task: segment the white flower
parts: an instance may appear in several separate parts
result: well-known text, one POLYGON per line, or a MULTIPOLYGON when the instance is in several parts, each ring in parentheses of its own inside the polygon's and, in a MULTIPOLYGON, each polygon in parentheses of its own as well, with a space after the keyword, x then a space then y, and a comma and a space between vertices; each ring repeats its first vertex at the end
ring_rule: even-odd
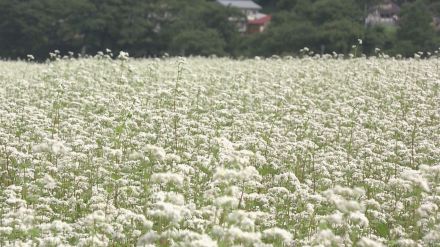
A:
POLYGON ((182 175, 174 173, 155 173, 151 176, 151 180, 153 183, 164 184, 173 184, 176 186, 183 186, 184 182, 184 179, 182 175))
POLYGON ((338 211, 339 212, 335 212, 335 213, 328 216, 326 218, 329 223, 335 225, 339 225, 343 223, 344 222, 343 215, 342 213, 338 211))
POLYGON ((227 196, 224 196, 216 198, 214 204, 219 207, 225 208, 229 208, 233 209, 237 208, 239 203, 238 199, 233 197, 227 196))
POLYGON ((275 241, 280 240, 283 244, 287 245, 292 241, 293 235, 289 232, 283 229, 275 227, 276 228, 272 228, 264 230, 262 235, 262 239, 268 241, 275 241))
POLYGON ((104 222, 105 220, 105 213, 101 210, 97 210, 88 215, 84 218, 84 221, 86 225, 92 226, 97 222, 104 222))
POLYGON ((377 241, 370 239, 366 237, 362 237, 358 243, 358 246, 361 247, 383 247, 386 246, 377 241))
POLYGON ((173 223, 174 224, 176 224, 182 220, 183 215, 182 215, 185 211, 185 209, 181 206, 165 202, 158 202, 154 204, 154 208, 153 209, 148 211, 148 215, 159 219, 163 219, 173 223))
POLYGON ((436 213, 439 208, 439 206, 435 204, 430 202, 425 202, 427 203, 424 203, 416 210, 420 217, 424 218, 436 213))
POLYGON ((213 240, 208 236, 204 234, 203 234, 200 239, 197 239, 191 242, 190 245, 190 246, 199 247, 216 247, 218 246, 216 241, 213 240))
POLYGON ((120 51, 118 56, 117 58, 124 61, 124 60, 128 60, 129 59, 129 55, 128 52, 120 51))
POLYGON ((247 244, 256 244, 262 241, 260 239, 261 235, 260 233, 252 232, 246 232, 236 227, 232 227, 228 229, 226 233, 226 238, 233 242, 234 241, 238 241, 243 242, 247 244))
POLYGON ((52 190, 56 188, 57 187, 57 183, 55 179, 52 178, 49 174, 45 174, 43 180, 44 185, 45 183, 45 188, 50 189, 48 190, 52 190))
POLYGON ((343 244, 342 238, 338 236, 335 236, 331 230, 327 229, 325 230, 321 230, 318 232, 313 236, 312 237, 313 241, 312 242, 317 245, 322 246, 342 246, 343 244))
POLYGON ((156 146, 148 144, 148 145, 145 146, 145 151, 149 153, 155 159, 159 161, 164 161, 166 157, 166 153, 164 149, 161 147, 156 146))
POLYGON ((52 152, 56 155, 65 154, 67 151, 67 149, 62 142, 58 141, 54 141, 56 142, 53 142, 52 147, 51 146, 52 152))
POLYGON ((430 190, 428 183, 425 178, 421 175, 419 171, 411 170, 405 170, 401 175, 401 177, 407 180, 412 182, 415 185, 420 187, 423 191, 427 192, 431 191, 430 190))
POLYGON ((51 151, 51 147, 47 144, 46 143, 42 143, 40 144, 34 145, 32 148, 32 150, 36 153, 45 152, 49 152, 51 151))
POLYGON ((154 243, 159 237, 160 237, 158 233, 154 231, 150 231, 140 237, 137 242, 137 245, 135 246, 142 247, 150 247, 155 246, 154 243))
POLYGON ((365 215, 363 213, 359 212, 351 212, 349 215, 349 219, 356 224, 364 228, 368 227, 369 223, 369 221, 365 215))
POLYGON ((440 225, 436 225, 435 227, 434 225, 434 229, 432 229, 423 237, 423 241, 424 243, 429 245, 430 244, 438 244, 440 241, 440 225))

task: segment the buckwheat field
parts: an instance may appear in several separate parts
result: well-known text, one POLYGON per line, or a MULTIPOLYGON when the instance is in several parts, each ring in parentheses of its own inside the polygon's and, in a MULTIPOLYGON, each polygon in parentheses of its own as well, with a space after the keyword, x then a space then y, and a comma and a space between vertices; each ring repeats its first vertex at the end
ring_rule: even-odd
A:
POLYGON ((401 60, 383 57, 344 59, 325 57, 254 59, 240 61, 223 58, 168 58, 135 60, 122 53, 116 61, 101 53, 91 59, 63 59, 41 64, 30 62, 0 62, 0 246, 186 246, 190 247, 269 246, 356 246, 365 247, 388 246, 440 246, 440 62, 438 58, 401 60))

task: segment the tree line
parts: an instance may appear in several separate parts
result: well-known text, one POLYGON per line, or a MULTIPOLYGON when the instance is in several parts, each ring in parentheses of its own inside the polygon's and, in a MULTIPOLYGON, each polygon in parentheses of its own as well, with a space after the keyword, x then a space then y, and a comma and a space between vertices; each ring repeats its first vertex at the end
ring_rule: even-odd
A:
POLYGON ((243 35, 238 32, 233 22, 229 21, 230 17, 242 18, 242 14, 234 8, 226 8, 211 0, 74 0, 0 0, 0 58, 25 58, 27 54, 32 54, 38 59, 45 59, 50 52, 56 49, 65 54, 70 51, 75 53, 94 54, 107 48, 114 51, 125 50, 132 56, 143 57, 170 55, 211 55, 241 57, 283 55, 296 55, 302 48, 307 47, 317 53, 349 53, 358 39, 363 39, 362 52, 369 55, 377 48, 392 55, 399 54, 410 56, 419 51, 435 51, 440 45, 440 35, 432 27, 432 16, 440 16, 440 3, 435 0, 406 0, 396 1, 402 8, 398 27, 377 26, 373 27, 365 26, 364 21, 370 7, 380 0, 264 0, 254 1, 265 7, 263 11, 272 15, 272 21, 268 29, 262 34, 243 35))

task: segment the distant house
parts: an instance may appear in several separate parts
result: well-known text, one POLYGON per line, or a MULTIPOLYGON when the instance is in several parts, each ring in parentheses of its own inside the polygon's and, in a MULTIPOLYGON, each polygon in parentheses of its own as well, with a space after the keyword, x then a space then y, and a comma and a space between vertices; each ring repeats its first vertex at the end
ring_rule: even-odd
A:
POLYGON ((271 20, 271 17, 272 16, 259 13, 252 19, 248 19, 247 26, 247 33, 260 33, 264 31, 267 27, 271 20))
POLYGON ((218 3, 226 7, 231 7, 239 9, 246 17, 246 20, 238 20, 231 17, 230 21, 236 22, 239 32, 246 33, 256 33, 263 32, 271 21, 271 16, 259 12, 263 8, 251 0, 217 0, 218 3))
POLYGON ((224 6, 229 7, 234 7, 240 9, 246 16, 255 15, 262 9, 262 7, 251 0, 217 0, 217 2, 224 6))
POLYGON ((386 0, 382 3, 372 7, 369 11, 369 13, 365 20, 365 24, 368 26, 384 25, 393 26, 397 26, 398 24, 399 18, 400 8, 397 4, 390 0, 386 0))

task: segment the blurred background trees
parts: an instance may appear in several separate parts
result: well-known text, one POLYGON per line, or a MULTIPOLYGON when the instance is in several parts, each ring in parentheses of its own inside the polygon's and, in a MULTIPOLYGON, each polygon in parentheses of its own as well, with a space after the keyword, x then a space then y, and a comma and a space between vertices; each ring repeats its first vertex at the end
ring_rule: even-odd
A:
MULTIPOLYGON (((427 5, 420 1, 415 1, 417 2, 405 4, 401 10, 400 27, 397 31, 396 36, 395 52, 399 53, 406 56, 409 56, 419 51, 429 51, 436 48, 436 36, 432 24, 432 17, 427 5)), ((437 46, 440 46, 438 42, 437 46)))
POLYGON ((263 7, 264 12, 272 15, 272 22, 264 33, 241 35, 230 18, 244 18, 238 10, 221 6, 213 0, 105 0, 0 0, 0 58, 23 58, 29 53, 40 59, 46 58, 49 52, 58 49, 63 55, 68 52, 92 54, 107 48, 115 51, 124 50, 137 57, 150 56, 160 56, 166 53, 173 55, 209 55, 214 54, 222 56, 262 56, 296 54, 305 46, 318 53, 348 53, 359 38, 364 40, 361 50, 367 54, 373 54, 376 47, 390 54, 399 54, 410 56, 419 51, 433 51, 440 46, 439 33, 433 28, 433 17, 440 17, 440 2, 433 0, 400 0, 394 1, 401 5, 398 27, 364 25, 370 8, 382 0, 254 0, 263 7))

